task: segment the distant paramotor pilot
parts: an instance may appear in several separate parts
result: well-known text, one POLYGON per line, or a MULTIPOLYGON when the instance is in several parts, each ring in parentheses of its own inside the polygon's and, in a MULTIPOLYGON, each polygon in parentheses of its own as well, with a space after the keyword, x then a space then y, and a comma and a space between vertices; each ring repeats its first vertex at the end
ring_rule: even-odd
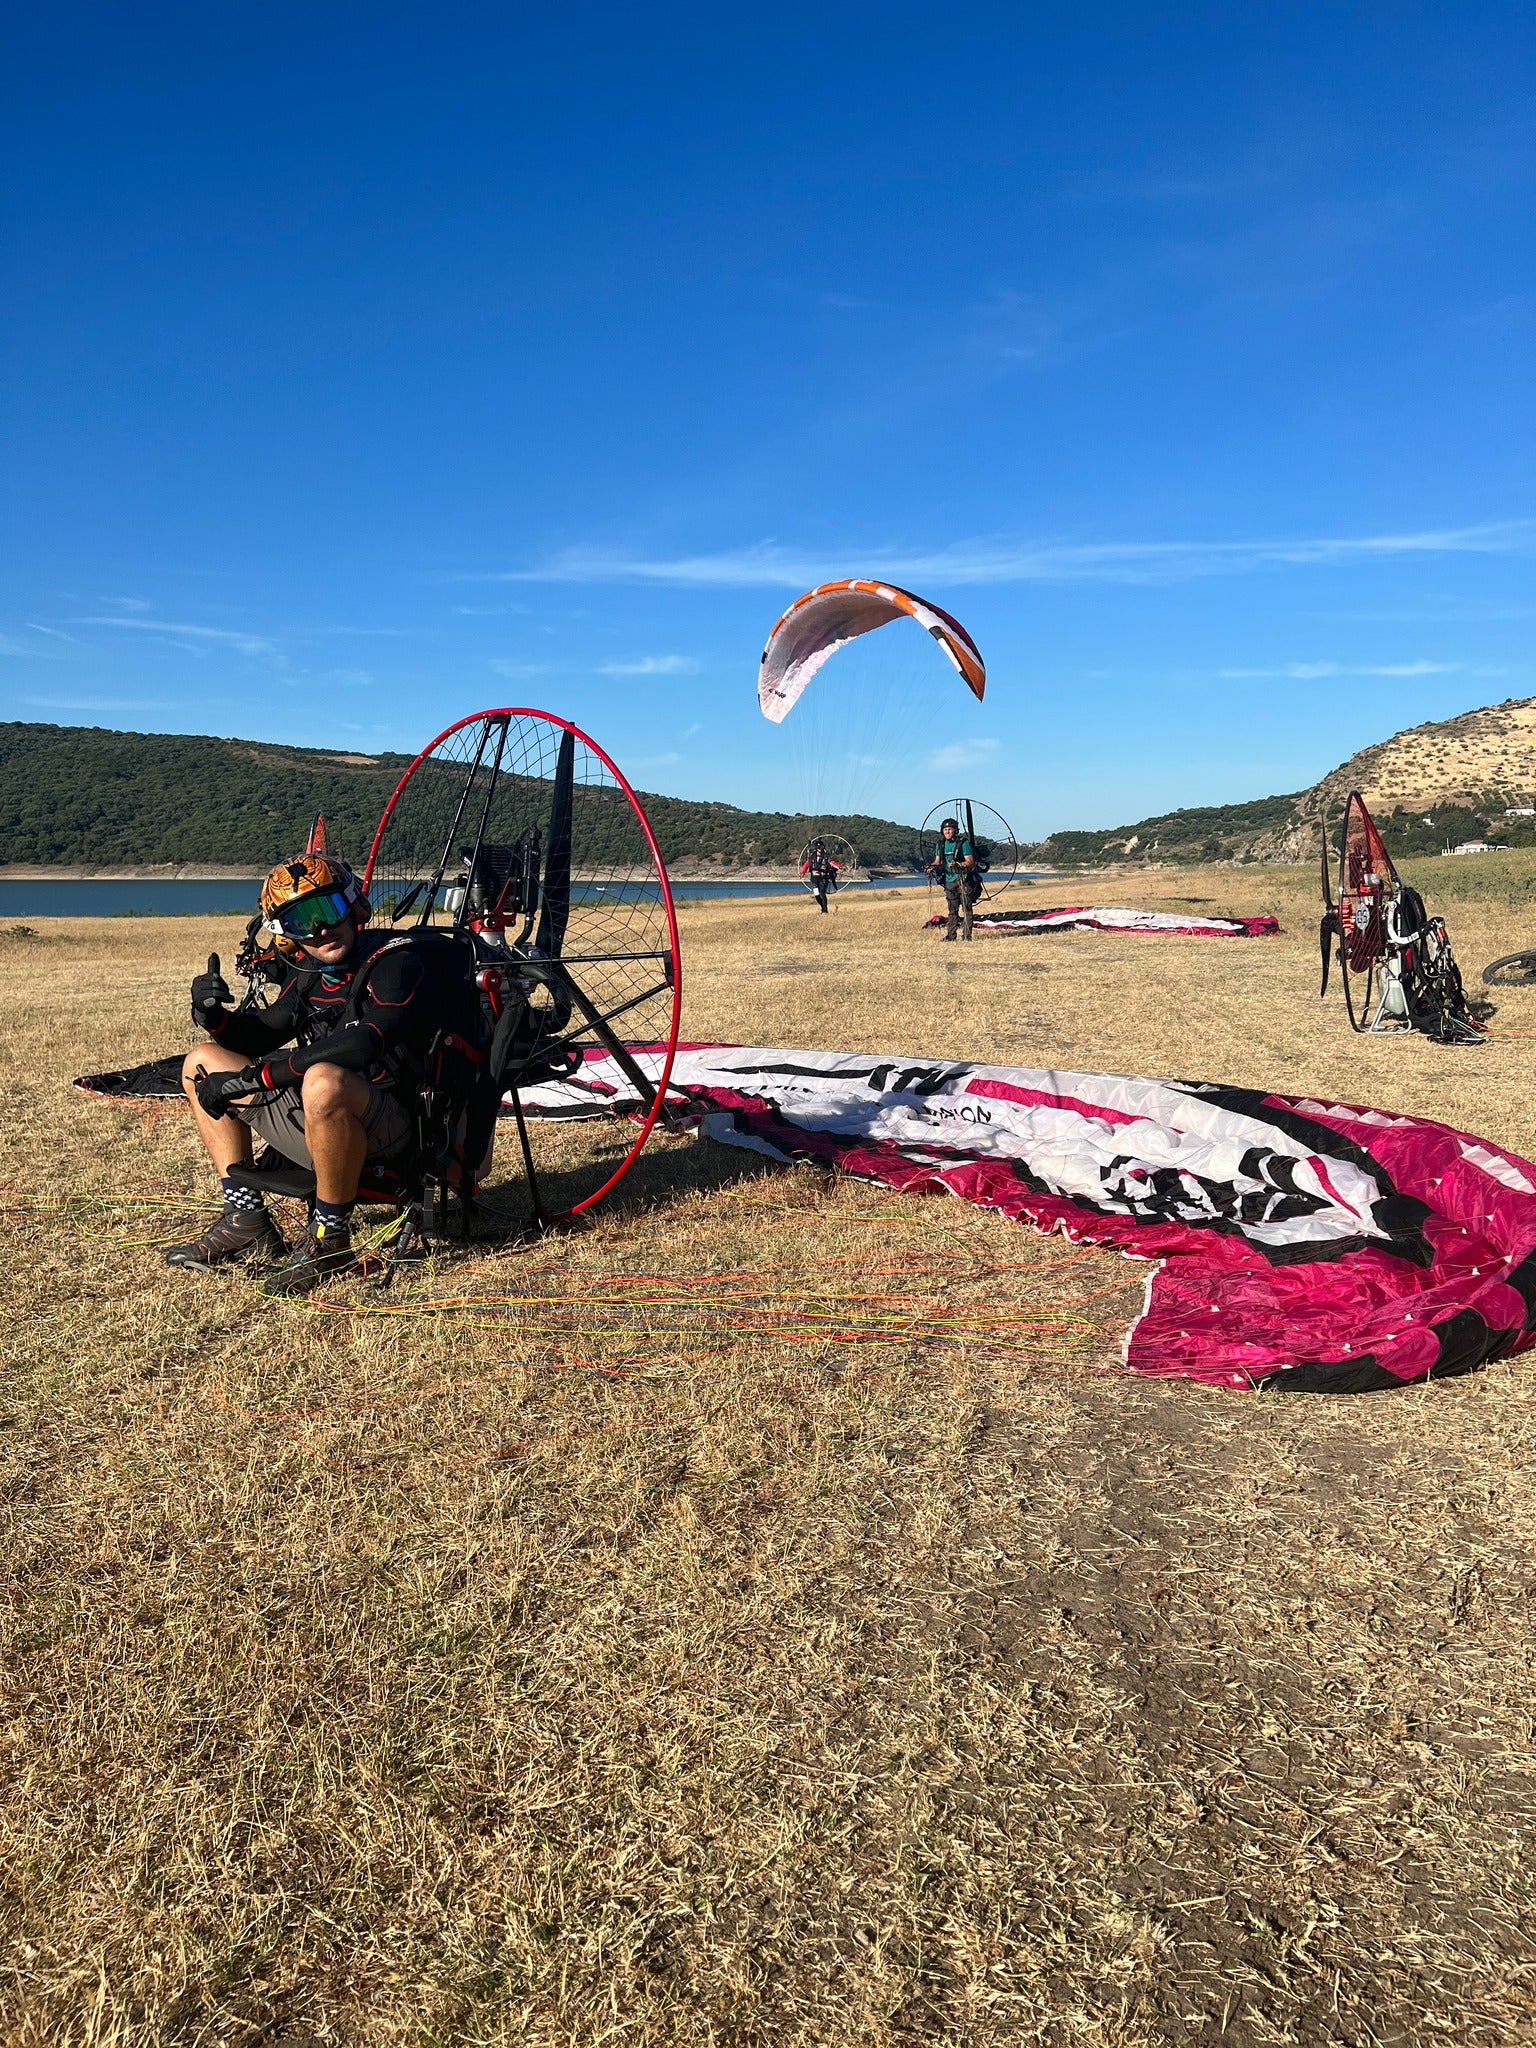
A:
POLYGON ((821 913, 828 913, 828 892, 833 892, 839 887, 840 864, 831 858, 823 840, 819 838, 811 842, 805 861, 801 863, 800 874, 811 888, 821 913))

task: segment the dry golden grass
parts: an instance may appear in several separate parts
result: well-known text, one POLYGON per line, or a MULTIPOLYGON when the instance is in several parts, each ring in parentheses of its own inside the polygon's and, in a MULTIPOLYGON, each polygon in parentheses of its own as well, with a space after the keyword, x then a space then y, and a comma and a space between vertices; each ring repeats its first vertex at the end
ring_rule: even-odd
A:
MULTIPOLYGON (((0 945, 0 1069, 7 1288, 0 1437, 6 1561, 0 2000, 12 2042, 1017 2043, 1503 2042, 1532 2038, 1532 1598, 1531 1365, 1366 1400, 1237 1396, 1125 1379, 1113 1347, 1146 1270, 943 1202, 902 1199, 662 1138, 593 1228, 493 1258, 478 1252, 380 1296, 353 1284, 326 1311, 264 1301, 245 1283, 169 1274, 151 1242, 182 1215, 130 1197, 206 1194, 184 1118, 86 1103, 68 1076, 184 1043, 185 981, 227 927, 183 921, 66 922, 0 945)), ((1217 1076, 1410 1108, 1536 1151, 1527 1039, 1469 1052, 1348 1036, 1337 1000, 1318 1006, 1309 875, 1227 871, 1036 887, 1037 900, 1127 900, 1281 912, 1283 940, 1191 942, 1081 935, 939 947, 910 897, 689 907, 684 916, 690 1035, 1217 1076)), ((1519 943, 1486 880, 1451 926, 1468 965, 1519 943)), ((1536 1032, 1536 995, 1507 994, 1498 1024, 1536 1032)))

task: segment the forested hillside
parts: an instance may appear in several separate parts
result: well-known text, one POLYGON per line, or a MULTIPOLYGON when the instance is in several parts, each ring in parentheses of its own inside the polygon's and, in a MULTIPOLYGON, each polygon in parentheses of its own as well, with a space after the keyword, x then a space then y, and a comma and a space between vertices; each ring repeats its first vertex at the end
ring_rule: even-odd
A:
MULTIPOLYGON (((0 863, 132 866, 195 864, 264 867, 302 844, 316 811, 325 811, 336 845, 359 861, 367 850, 381 810, 410 756, 393 754, 365 757, 251 741, 0 722, 0 863)), ((695 859, 736 866, 797 861, 810 825, 805 818, 646 794, 643 801, 667 861, 695 859)), ((916 831, 895 821, 862 817, 837 822, 865 859, 895 869, 915 865, 916 831)))
POLYGON ((1054 831, 1035 851, 1045 862, 1064 865, 1092 865, 1124 860, 1195 863, 1243 857, 1256 838, 1277 832, 1292 823, 1298 799, 1295 795, 1278 795, 1235 805, 1190 808, 1101 831, 1054 831))
MULTIPOLYGON (((354 755, 253 741, 0 722, 0 863, 108 866, 205 865, 262 868, 301 844, 317 811, 325 811, 336 844, 359 861, 367 851, 379 813, 410 757, 402 754, 354 755)), ((1061 830, 1020 851, 1025 860, 1062 867, 1314 858, 1323 817, 1336 824, 1348 787, 1364 787, 1390 850, 1400 854, 1435 852, 1473 836, 1516 846, 1536 843, 1536 820, 1525 814, 1536 771, 1520 750, 1527 733, 1517 718, 1536 707, 1536 699, 1405 733, 1353 758, 1311 790, 1235 804, 1184 809, 1104 830, 1061 830), (1419 785, 1437 779, 1445 786, 1429 795, 1419 785)), ((645 793, 644 804, 668 863, 706 862, 728 868, 794 863, 813 827, 842 833, 877 868, 900 871, 918 866, 915 827, 869 816, 828 821, 645 793)), ((602 820, 589 811, 583 836, 588 858, 601 858, 602 820)))

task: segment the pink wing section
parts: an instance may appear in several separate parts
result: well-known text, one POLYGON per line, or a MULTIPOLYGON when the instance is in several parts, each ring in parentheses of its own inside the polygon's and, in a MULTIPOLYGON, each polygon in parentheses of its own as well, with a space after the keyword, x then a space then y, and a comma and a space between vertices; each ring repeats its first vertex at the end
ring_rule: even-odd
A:
MULTIPOLYGON (((983 914, 973 920, 976 934, 1025 934, 1075 930, 1197 937, 1256 937, 1277 935, 1281 927, 1272 914, 1241 918, 1209 918, 1115 906, 1084 906, 1002 914, 983 914)), ((928 918, 927 927, 940 927, 947 921, 942 913, 928 918)))
MULTIPOLYGON (((1235 1389, 1364 1392, 1467 1371, 1536 1343, 1536 1165, 1450 1127, 1412 1116, 1212 1084, 795 1049, 702 1045, 679 1051, 669 1096, 713 1140, 917 1193, 946 1193, 1076 1241, 1109 1245, 1156 1264, 1124 1350, 1129 1369, 1235 1389)), ((525 1093, 528 1113, 552 1116, 633 1110, 639 1097, 607 1057, 591 1057, 582 1075, 525 1093)))
POLYGON ((859 636, 903 618, 913 619, 934 637, 978 700, 984 698, 986 670, 978 648, 960 623, 942 609, 892 584, 851 578, 818 587, 799 598, 775 625, 761 659, 758 689, 760 708, 769 721, 781 723, 820 668, 841 648, 859 636))

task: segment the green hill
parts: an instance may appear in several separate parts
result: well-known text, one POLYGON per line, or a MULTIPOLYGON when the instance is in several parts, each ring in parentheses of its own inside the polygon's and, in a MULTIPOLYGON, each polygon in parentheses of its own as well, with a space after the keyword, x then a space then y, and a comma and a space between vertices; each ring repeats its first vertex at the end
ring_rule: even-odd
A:
POLYGON ((1236 805, 1190 808, 1101 831, 1056 831, 1031 851, 1050 864, 1095 866, 1123 860, 1195 863, 1244 858, 1255 841, 1281 831, 1292 823, 1299 798, 1295 795, 1278 795, 1236 805))
MULTIPOLYGON (((380 811, 411 757, 400 753, 369 756, 213 737, 141 734, 36 724, 0 723, 0 863, 135 866, 202 864, 263 868, 303 843, 315 813, 324 810, 338 846, 357 860, 367 851, 380 811)), ((797 861, 812 821, 791 814, 751 812, 720 804, 645 794, 642 799, 667 862, 699 860, 729 867, 797 861)), ((837 821, 837 827, 876 865, 904 870, 916 865, 914 827, 863 816, 837 821)))

